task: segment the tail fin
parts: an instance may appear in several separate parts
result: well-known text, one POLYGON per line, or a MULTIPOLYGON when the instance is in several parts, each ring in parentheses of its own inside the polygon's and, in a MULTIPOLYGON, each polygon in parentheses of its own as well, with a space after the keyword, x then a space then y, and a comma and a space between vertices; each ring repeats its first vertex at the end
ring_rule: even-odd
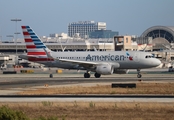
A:
MULTIPOLYGON (((47 55, 45 51, 46 50, 47 52, 51 52, 51 50, 49 50, 46 46, 35 33, 29 26, 21 26, 23 32, 24 38, 26 44, 27 52, 27 56, 31 56, 31 59, 33 59, 36 55, 36 58, 43 58, 41 59, 36 59, 39 61, 49 60, 47 59, 47 55)), ((33 61, 33 60, 29 60, 32 61, 33 61)))

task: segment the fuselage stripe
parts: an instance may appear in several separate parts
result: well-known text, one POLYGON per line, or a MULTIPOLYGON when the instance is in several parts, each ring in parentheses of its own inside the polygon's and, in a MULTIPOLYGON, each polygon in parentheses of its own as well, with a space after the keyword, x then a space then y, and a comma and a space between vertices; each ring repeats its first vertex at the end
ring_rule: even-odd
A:
POLYGON ((50 58, 34 58, 32 57, 27 59, 30 61, 36 61, 34 62, 39 61, 54 61, 54 59, 50 58))

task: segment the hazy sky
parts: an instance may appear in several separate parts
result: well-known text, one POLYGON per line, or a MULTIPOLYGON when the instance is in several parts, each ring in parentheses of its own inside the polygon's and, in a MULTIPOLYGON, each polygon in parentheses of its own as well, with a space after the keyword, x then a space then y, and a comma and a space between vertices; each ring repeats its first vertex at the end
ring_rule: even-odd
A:
MULTIPOLYGON (((140 35, 148 28, 156 25, 169 26, 174 26, 174 0, 0 0, 0 36, 2 36, 2 39, 10 39, 5 36, 14 34, 15 30, 16 23, 9 20, 15 18, 19 18, 23 20, 17 23, 17 28, 20 33, 21 31, 20 25, 28 25, 32 27, 36 33, 40 36, 49 36, 50 33, 59 33, 63 32, 68 33, 68 23, 82 21, 88 21, 93 20, 96 22, 106 22, 108 30, 118 31, 121 36, 126 34, 131 35, 140 35)), ((20 35, 19 37, 21 38, 24 36, 20 35)))

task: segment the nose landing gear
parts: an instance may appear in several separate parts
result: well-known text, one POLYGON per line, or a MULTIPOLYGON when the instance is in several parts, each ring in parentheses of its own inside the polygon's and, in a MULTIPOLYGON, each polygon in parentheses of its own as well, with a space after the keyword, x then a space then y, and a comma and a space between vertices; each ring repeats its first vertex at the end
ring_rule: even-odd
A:
POLYGON ((140 69, 137 69, 137 74, 138 72, 137 77, 137 78, 141 78, 142 76, 140 72, 140 69))

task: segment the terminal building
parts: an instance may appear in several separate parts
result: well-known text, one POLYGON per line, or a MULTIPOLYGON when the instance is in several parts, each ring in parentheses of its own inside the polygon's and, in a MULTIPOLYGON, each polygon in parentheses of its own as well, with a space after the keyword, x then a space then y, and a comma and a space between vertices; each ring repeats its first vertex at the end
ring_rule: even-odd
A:
POLYGON ((87 37, 92 38, 96 38, 94 39, 103 38, 114 38, 114 36, 118 36, 119 34, 119 32, 117 32, 109 30, 96 30, 88 33, 89 36, 87 37))
POLYGON ((168 62, 172 62, 173 59, 174 61, 174 49, 173 51, 174 47, 174 26, 153 26, 149 28, 142 33, 141 37, 151 37, 152 39, 151 43, 153 47, 153 53, 157 56, 155 57, 159 58, 164 61, 168 62))
POLYGON ((149 28, 142 33, 141 37, 152 37, 153 50, 157 50, 166 49, 165 46, 170 46, 170 48, 174 48, 174 26, 153 26, 149 28))
MULTIPOLYGON (((144 31, 140 37, 132 36, 131 35, 121 36, 118 35, 118 32, 114 32, 113 37, 109 39, 109 35, 107 38, 102 38, 103 34, 107 31, 107 35, 112 31, 108 30, 96 30, 97 32, 101 31, 101 38, 90 38, 86 39, 82 38, 78 38, 68 37, 67 34, 53 35, 51 36, 53 37, 41 37, 41 39, 48 47, 50 49, 54 51, 62 51, 62 46, 66 48, 65 51, 93 51, 95 47, 98 51, 107 50, 105 51, 114 50, 141 50, 141 46, 143 49, 143 46, 147 45, 149 47, 148 51, 157 51, 169 48, 169 49, 173 49, 174 47, 174 27, 158 26, 153 26, 144 31), (114 36, 116 36, 117 41, 116 42, 114 36), (61 38, 58 37, 61 36, 61 38), (130 42, 125 42, 128 41, 130 42)), ((25 43, 23 39, 18 39, 17 42, 18 43, 6 41, 0 42, 0 52, 7 53, 15 53, 16 49, 16 47, 18 52, 26 52, 26 48, 25 43)))

